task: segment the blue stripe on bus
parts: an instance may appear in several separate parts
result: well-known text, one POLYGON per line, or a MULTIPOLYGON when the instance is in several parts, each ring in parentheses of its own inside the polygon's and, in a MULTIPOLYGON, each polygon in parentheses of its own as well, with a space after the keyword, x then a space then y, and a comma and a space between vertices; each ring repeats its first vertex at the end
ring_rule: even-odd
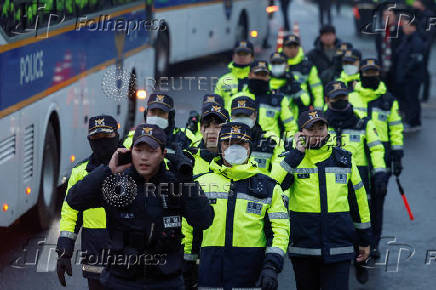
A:
MULTIPOLYGON (((115 42, 115 31, 91 31, 88 29, 84 28, 79 31, 74 29, 70 31, 24 46, 13 49, 0 54, 0 111, 29 98, 53 86, 54 84, 55 69, 65 64, 65 58, 67 54, 71 54, 71 64, 72 66, 68 75, 64 75, 64 81, 81 73, 101 64, 118 57, 118 54, 115 42), (41 57, 41 52, 43 61, 42 66, 40 61, 41 57), (26 69, 20 67, 24 65, 26 69), (34 77, 33 81, 29 81, 34 77)), ((129 51, 144 45, 147 41, 150 33, 142 29, 125 37, 123 52, 129 51)), ((144 9, 135 13, 120 16, 127 19, 134 19, 140 17, 138 13, 144 14, 141 19, 145 18, 144 9)), ((97 86, 101 84, 94 84, 97 86)))

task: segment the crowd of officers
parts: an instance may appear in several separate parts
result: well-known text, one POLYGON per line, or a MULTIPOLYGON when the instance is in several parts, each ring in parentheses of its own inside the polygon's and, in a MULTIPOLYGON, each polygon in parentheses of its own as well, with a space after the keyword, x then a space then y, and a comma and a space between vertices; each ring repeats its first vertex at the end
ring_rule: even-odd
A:
POLYGON ((365 262, 380 258, 379 246, 383 221, 383 209, 389 176, 401 174, 403 153, 403 125, 397 100, 386 87, 378 60, 371 58, 363 59, 359 50, 335 38, 333 26, 321 28, 318 46, 306 56, 302 49, 299 37, 291 34, 285 37, 283 49, 271 55, 270 60, 255 60, 253 44, 242 40, 235 45, 228 73, 220 77, 214 93, 204 95, 200 117, 190 120, 191 129, 175 127, 175 110, 173 98, 166 94, 153 93, 149 96, 143 123, 131 131, 125 140, 119 140, 117 121, 113 117, 105 115, 90 117, 88 139, 93 153, 72 170, 61 215, 57 271, 61 284, 66 286, 65 273, 71 276, 71 261, 78 232, 82 228, 82 270, 92 289, 277 289, 278 275, 282 270, 285 256, 289 256, 293 265, 297 289, 348 289, 350 265, 354 264, 358 281, 365 283, 368 279, 365 262), (128 153, 132 160, 121 161, 128 153))

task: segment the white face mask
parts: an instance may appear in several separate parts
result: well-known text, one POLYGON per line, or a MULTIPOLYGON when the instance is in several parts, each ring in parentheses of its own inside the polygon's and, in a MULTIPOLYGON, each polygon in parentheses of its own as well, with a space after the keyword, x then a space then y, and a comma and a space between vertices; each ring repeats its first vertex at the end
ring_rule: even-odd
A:
POLYGON ((249 117, 232 117, 232 122, 238 122, 243 123, 250 127, 251 128, 253 128, 255 124, 255 120, 254 120, 249 117))
POLYGON ((162 129, 166 129, 168 127, 169 123, 170 122, 166 119, 161 117, 151 116, 147 116, 146 121, 147 124, 150 124, 155 125, 162 129))
POLYGON ((223 158, 229 163, 232 165, 237 165, 244 164, 245 162, 248 158, 248 151, 244 146, 238 145, 230 145, 224 152, 223 158))
POLYGON ((285 72, 286 68, 286 64, 281 64, 283 65, 272 65, 271 68, 271 74, 275 77, 283 76, 283 75, 285 72))
POLYGON ((358 73, 358 69, 359 69, 357 66, 348 64, 347 65, 343 65, 343 69, 346 74, 350 76, 355 74, 358 73))

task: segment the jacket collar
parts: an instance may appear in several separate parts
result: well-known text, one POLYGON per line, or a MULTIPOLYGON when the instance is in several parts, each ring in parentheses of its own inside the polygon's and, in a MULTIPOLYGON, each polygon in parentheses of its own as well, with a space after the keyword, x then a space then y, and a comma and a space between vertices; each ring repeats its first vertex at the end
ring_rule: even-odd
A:
POLYGON ((328 142, 327 143, 327 144, 318 149, 310 149, 305 151, 305 156, 304 158, 314 164, 321 162, 327 159, 331 155, 333 146, 328 142))
POLYGON ((361 82, 359 82, 356 84, 354 89, 361 97, 370 101, 377 99, 380 96, 386 94, 387 90, 386 85, 381 80, 380 83, 377 89, 375 90, 368 88, 363 88, 361 82))
POLYGON ((238 78, 244 78, 248 76, 250 71, 250 65, 245 66, 243 67, 239 67, 235 66, 233 62, 231 62, 228 66, 228 68, 231 72, 233 74, 238 78))
POLYGON ((347 83, 348 82, 356 80, 359 80, 360 78, 360 74, 358 73, 351 75, 346 74, 345 71, 341 71, 340 80, 347 83))
POLYGON ((217 153, 212 152, 208 150, 204 143, 204 140, 202 139, 199 145, 199 153, 201 158, 210 163, 217 155, 217 153))
POLYGON ((296 65, 300 63, 304 58, 305 57, 304 52, 302 48, 303 47, 300 47, 298 52, 296 56, 292 59, 289 58, 288 61, 288 65, 296 65))
MULTIPOLYGON (((97 167, 102 164, 96 157, 94 153, 88 158, 88 162, 86 166, 86 170, 88 173, 92 171, 97 167)), ((105 165, 107 165, 106 163, 105 165)))
POLYGON ((220 156, 218 156, 212 160, 210 165, 210 169, 215 173, 222 175, 229 179, 236 181, 244 179, 247 179, 261 172, 259 170, 250 160, 245 164, 237 165, 231 166, 233 167, 228 167, 224 165, 220 156))

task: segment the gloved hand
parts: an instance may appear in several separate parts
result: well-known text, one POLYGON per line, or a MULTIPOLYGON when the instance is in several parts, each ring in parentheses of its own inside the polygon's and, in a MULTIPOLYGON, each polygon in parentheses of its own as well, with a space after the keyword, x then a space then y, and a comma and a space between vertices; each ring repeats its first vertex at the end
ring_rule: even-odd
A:
POLYGON ((65 273, 66 273, 70 276, 72 276, 72 272, 71 257, 67 256, 61 256, 61 254, 58 258, 57 262, 57 266, 56 269, 58 277, 60 284, 64 287, 66 287, 65 273))
POLYGON ((188 261, 184 260, 183 271, 183 278, 184 276, 185 286, 186 290, 196 289, 196 288, 198 284, 198 266, 196 261, 188 261))
POLYGON ((278 273, 274 269, 270 267, 265 267, 262 271, 256 286, 261 288, 263 290, 276 290, 278 287, 278 273))
POLYGON ((387 191, 387 183, 388 177, 386 173, 384 172, 379 172, 374 175, 374 181, 375 191, 376 195, 380 195, 381 196, 386 195, 387 191))
POLYGON ((183 151, 180 146, 177 146, 176 151, 175 149, 175 154, 168 154, 164 157, 170 161, 172 170, 175 172, 178 177, 180 177, 190 179, 192 176, 192 171, 194 163, 194 159, 190 153, 186 151, 183 151))
POLYGON ((403 151, 401 150, 394 150, 391 152, 392 162, 392 169, 393 173, 395 176, 399 176, 401 173, 403 168, 402 163, 403 151))

